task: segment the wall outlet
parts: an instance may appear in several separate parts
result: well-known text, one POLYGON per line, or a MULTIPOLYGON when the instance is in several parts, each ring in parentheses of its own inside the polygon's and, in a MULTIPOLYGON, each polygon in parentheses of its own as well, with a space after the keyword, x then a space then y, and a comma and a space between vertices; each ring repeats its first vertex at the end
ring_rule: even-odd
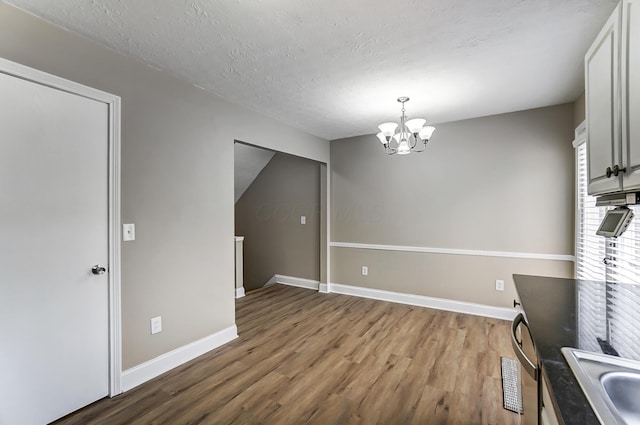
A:
POLYGON ((495 283, 495 287, 496 291, 504 291, 504 281, 502 280, 496 280, 495 283))
POLYGON ((123 241, 131 241, 135 240, 135 224, 123 224, 123 233, 122 237, 123 241))
POLYGON ((366 266, 362 266, 362 270, 361 272, 363 276, 367 276, 368 274, 368 267, 366 266))
POLYGON ((159 316, 151 319, 151 334, 156 334, 162 331, 162 321, 161 316, 159 316))
POLYGON ((306 224, 306 216, 301 216, 300 218, 300 222, 302 225, 306 224))

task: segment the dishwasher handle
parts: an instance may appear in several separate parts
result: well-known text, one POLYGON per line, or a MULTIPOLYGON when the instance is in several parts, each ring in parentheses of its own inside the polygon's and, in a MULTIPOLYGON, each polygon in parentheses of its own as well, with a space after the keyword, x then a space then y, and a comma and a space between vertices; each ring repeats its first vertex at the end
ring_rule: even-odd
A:
POLYGON ((522 342, 517 340, 516 332, 519 325, 522 324, 529 329, 528 325, 522 313, 518 313, 512 323, 511 332, 512 346, 515 353, 523 367, 526 371, 534 380, 538 381, 538 368, 525 354, 522 350, 522 342))

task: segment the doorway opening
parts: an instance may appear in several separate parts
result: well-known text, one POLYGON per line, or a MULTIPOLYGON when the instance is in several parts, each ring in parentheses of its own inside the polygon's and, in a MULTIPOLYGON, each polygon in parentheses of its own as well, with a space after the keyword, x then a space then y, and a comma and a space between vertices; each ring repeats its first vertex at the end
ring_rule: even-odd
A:
POLYGON ((326 284, 326 164, 300 157, 259 147, 236 141, 234 148, 235 232, 236 238, 236 297, 274 283, 281 283, 317 289, 326 284))

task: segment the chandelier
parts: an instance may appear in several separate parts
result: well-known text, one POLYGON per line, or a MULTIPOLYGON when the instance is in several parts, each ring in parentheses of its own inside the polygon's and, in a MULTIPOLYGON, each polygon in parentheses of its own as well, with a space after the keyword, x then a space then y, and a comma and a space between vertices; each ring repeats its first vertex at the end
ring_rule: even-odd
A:
POLYGON ((378 127, 380 131, 377 135, 378 138, 383 145, 386 153, 390 155, 396 154, 401 155, 405 155, 414 152, 421 152, 426 149, 426 145, 435 130, 434 126, 425 126, 426 120, 419 118, 408 120, 405 114, 405 103, 409 101, 409 97, 400 97, 396 100, 402 104, 402 113, 399 127, 397 123, 391 122, 382 123, 378 127), (419 142, 423 143, 420 146, 419 142))

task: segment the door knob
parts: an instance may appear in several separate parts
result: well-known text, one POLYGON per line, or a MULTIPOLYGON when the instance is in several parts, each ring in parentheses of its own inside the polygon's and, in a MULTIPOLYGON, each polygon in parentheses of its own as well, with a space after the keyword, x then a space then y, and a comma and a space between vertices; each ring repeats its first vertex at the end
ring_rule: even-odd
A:
POLYGON ((105 273, 106 272, 106 268, 102 266, 98 265, 94 265, 91 270, 94 275, 100 275, 105 273))

